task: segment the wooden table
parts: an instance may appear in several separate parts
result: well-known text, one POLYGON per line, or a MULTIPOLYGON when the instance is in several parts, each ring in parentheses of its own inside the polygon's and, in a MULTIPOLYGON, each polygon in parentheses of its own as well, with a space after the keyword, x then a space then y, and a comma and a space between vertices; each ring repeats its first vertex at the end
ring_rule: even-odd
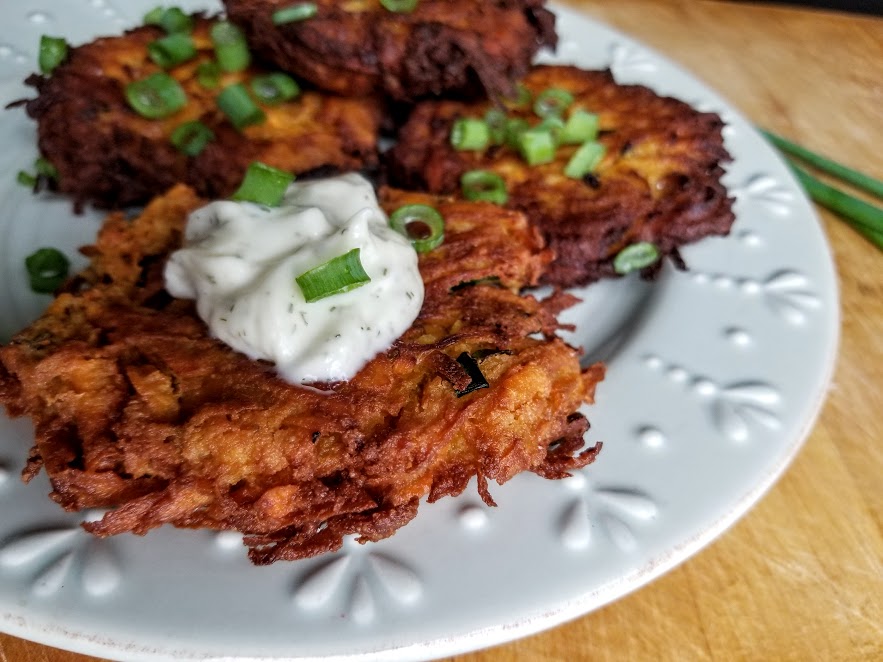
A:
MULTIPOLYGON (((883 660, 883 318, 883 254, 834 217, 822 214, 839 272, 843 321, 839 363, 828 400, 807 444, 781 481, 748 515, 711 547, 649 586, 605 608, 543 634, 483 652, 459 656, 448 662, 695 660, 883 660)), ((861 16, 702 0, 570 0, 570 4, 633 35, 680 62, 719 91, 753 120, 881 179, 883 173, 883 20, 861 16)), ((25 661, 84 662, 90 659, 0 634, 0 662, 25 661)))

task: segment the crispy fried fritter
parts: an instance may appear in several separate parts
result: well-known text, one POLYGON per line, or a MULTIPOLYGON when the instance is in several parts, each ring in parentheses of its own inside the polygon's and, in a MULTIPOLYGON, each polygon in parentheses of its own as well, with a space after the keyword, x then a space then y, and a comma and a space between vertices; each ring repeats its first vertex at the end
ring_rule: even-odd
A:
POLYGON ((480 494, 492 504, 486 481, 504 482, 525 469, 553 479, 592 462, 600 446, 581 451, 588 423, 577 410, 591 399, 604 368, 580 369, 577 352, 556 337, 555 302, 545 303, 516 292, 533 283, 551 256, 523 215, 484 204, 451 201, 393 191, 383 193, 387 210, 412 202, 433 202, 446 219, 446 242, 419 259, 427 296, 416 323, 385 353, 374 358, 349 382, 302 387, 282 382, 268 363, 251 360, 209 336, 191 301, 173 300, 163 289, 164 258, 180 244, 187 213, 202 203, 190 189, 180 185, 152 203, 132 222, 119 213, 111 215, 90 249, 91 265, 57 297, 44 315, 0 350, 0 398, 11 415, 28 415, 35 421, 36 439, 24 477, 28 479, 45 467, 52 483, 52 498, 68 510, 113 506, 102 520, 84 525, 100 537, 129 531, 141 534, 161 524, 238 530, 246 534, 252 560, 260 564, 304 557, 339 548, 344 534, 358 534, 363 542, 385 538, 416 515, 419 500, 459 494, 476 475, 480 494), (489 385, 457 397, 475 385, 475 365, 489 385))
MULTIPOLYGON (((726 235, 733 221, 732 202, 720 180, 723 173, 722 164, 729 160, 722 138, 723 123, 716 114, 698 112, 679 100, 660 96, 644 86, 617 85, 609 71, 587 71, 567 66, 538 66, 522 81, 533 97, 550 87, 566 90, 575 97, 573 106, 600 115, 599 142, 606 147, 606 156, 594 172, 582 179, 567 178, 562 171, 578 146, 559 146, 554 162, 530 167, 514 148, 502 144, 480 151, 458 151, 451 146, 450 133, 453 122, 460 117, 483 117, 490 104, 466 104, 449 101, 427 102, 418 105, 400 132, 399 141, 390 156, 390 180, 398 185, 441 193, 459 192, 461 174, 472 169, 493 170, 506 180, 509 197, 507 207, 524 211, 543 233, 557 257, 543 277, 544 282, 565 287, 585 283, 614 274, 613 259, 624 247, 643 241, 655 243, 662 255, 676 255, 677 247, 710 235, 726 235)), ((506 112, 535 124, 539 122, 529 103, 506 112)))
POLYGON ((511 90, 512 82, 526 72, 535 53, 542 46, 556 46, 555 16, 544 7, 546 0, 421 0, 412 12, 397 13, 385 9, 378 0, 317 0, 318 15, 305 20, 274 25, 273 13, 293 4, 287 0, 223 0, 229 16, 246 30, 255 49, 282 69, 305 78, 321 88, 341 94, 367 94, 379 90, 399 101, 409 101, 429 95, 464 94, 473 96, 487 91, 492 97, 511 90))
POLYGON ((237 188, 249 162, 260 161, 298 174, 317 169, 351 170, 376 165, 376 142, 382 115, 381 103, 375 98, 343 98, 307 90, 293 100, 275 105, 261 105, 267 120, 237 131, 218 108, 215 99, 223 87, 243 81, 247 86, 255 76, 269 72, 256 65, 241 73, 224 74, 217 89, 207 89, 198 82, 197 67, 215 57, 209 33, 213 20, 197 16, 193 33, 198 56, 168 72, 186 89, 188 106, 164 120, 145 119, 130 107, 123 93, 127 84, 161 71, 149 58, 147 46, 164 34, 158 27, 144 26, 120 36, 103 38, 71 50, 69 58, 48 77, 33 76, 28 80, 40 93, 26 104, 27 113, 38 121, 39 149, 59 170, 58 190, 74 197, 78 205, 88 201, 102 207, 116 208, 143 203, 177 183, 186 182, 206 197, 225 197, 237 188), (170 136, 177 125, 198 119, 214 132, 215 139, 196 157, 187 157, 170 143, 170 136))

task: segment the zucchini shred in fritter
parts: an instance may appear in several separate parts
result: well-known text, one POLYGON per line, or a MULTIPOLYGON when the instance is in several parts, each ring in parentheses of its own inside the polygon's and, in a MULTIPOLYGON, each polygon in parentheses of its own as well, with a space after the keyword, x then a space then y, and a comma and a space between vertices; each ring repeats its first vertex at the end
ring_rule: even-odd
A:
POLYGON ((10 415, 32 417, 37 435, 24 476, 29 480, 44 467, 52 484, 52 498, 67 510, 111 508, 103 518, 83 525, 98 536, 130 532, 141 534, 163 524, 241 531, 255 564, 306 557, 340 548, 343 535, 356 534, 362 542, 383 539, 414 517, 421 499, 460 494, 474 476, 484 501, 493 504, 486 482, 505 482, 523 470, 556 479, 593 461, 601 444, 582 451, 587 422, 578 409, 591 400, 603 367, 580 368, 578 352, 556 337, 556 313, 573 300, 562 294, 544 302, 518 292, 535 283, 552 256, 523 215, 484 203, 470 203, 386 189, 381 196, 387 211, 412 202, 433 204, 446 219, 446 241, 419 259, 426 292, 422 313, 404 335, 347 382, 296 386, 277 378, 270 364, 249 359, 211 337, 190 301, 172 299, 164 290, 163 267, 167 255, 179 246, 188 213, 204 202, 182 184, 155 200, 132 222, 122 212, 108 216, 95 245, 85 250, 92 263, 60 292, 44 315, 0 349, 0 398, 10 415), (488 387, 471 390, 475 369, 479 370, 488 387))
MULTIPOLYGON (((543 233, 556 257, 542 277, 543 282, 561 287, 581 285, 615 274, 613 262, 620 250, 642 241, 654 244, 661 256, 671 256, 679 263, 678 247, 708 236, 727 234, 735 218, 730 197, 722 183, 723 164, 730 160, 722 139, 723 122, 716 114, 699 112, 679 100, 664 97, 641 85, 618 85, 609 71, 589 71, 570 66, 538 65, 521 82, 533 99, 550 88, 564 90, 573 96, 572 106, 598 115, 600 130, 597 139, 607 150, 596 170, 584 178, 570 178, 562 172, 578 146, 558 146, 553 162, 529 166, 515 148, 504 144, 477 150, 457 150, 450 144, 452 124, 461 117, 482 118, 493 105, 490 101, 469 104, 448 100, 426 101, 417 105, 399 132, 397 145, 392 149, 387 162, 391 184, 446 194, 459 193, 461 175, 470 170, 491 171, 502 177, 508 187, 508 208, 522 210, 543 233)), ((506 109, 508 116, 536 125, 540 121, 529 102, 506 109)))
POLYGON ((162 28, 148 25, 136 28, 120 36, 105 37, 70 50, 69 57, 48 76, 33 75, 27 82, 37 88, 38 96, 25 102, 27 113, 38 122, 39 151, 58 169, 57 190, 72 197, 79 208, 86 202, 109 209, 145 203, 177 183, 188 183, 206 198, 226 197, 236 189, 249 163, 257 161, 298 174, 320 169, 324 171, 346 171, 377 166, 376 146, 383 110, 381 101, 374 97, 345 98, 308 90, 288 102, 260 105, 267 118, 262 122, 237 130, 217 107, 216 98, 223 87, 242 82, 248 84, 255 76, 274 71, 255 63, 245 71, 221 74, 218 88, 209 89, 198 82, 197 68, 213 59, 214 51, 209 31, 214 20, 196 14, 192 34, 197 50, 197 56, 167 72, 181 84, 188 96, 187 106, 165 119, 146 119, 133 110, 125 98, 125 85, 163 70, 149 58, 147 46, 164 35, 162 28), (174 128, 192 120, 201 120, 215 135, 198 156, 188 157, 169 142, 174 128))

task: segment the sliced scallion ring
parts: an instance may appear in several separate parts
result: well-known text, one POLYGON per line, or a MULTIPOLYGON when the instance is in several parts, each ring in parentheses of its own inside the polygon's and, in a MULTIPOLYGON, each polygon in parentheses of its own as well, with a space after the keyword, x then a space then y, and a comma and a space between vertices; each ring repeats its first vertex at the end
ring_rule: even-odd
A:
POLYGON ((171 7, 164 10, 160 18, 159 24, 168 34, 179 33, 188 33, 192 31, 193 27, 193 19, 181 9, 177 7, 171 7))
POLYGON ((547 131, 551 133, 555 141, 556 146, 560 145, 561 141, 560 137, 565 125, 564 121, 559 116, 550 116, 545 118, 538 124, 534 128, 539 131, 547 131))
POLYGON ((142 116, 148 119, 161 119, 172 115, 183 108, 187 102, 186 93, 179 83, 167 73, 159 72, 146 78, 134 81, 128 84, 125 89, 125 95, 131 107, 142 116))
POLYGON ((318 8, 316 4, 312 2, 300 2, 275 11, 272 16, 273 23, 277 26, 309 19, 315 16, 318 12, 318 8))
POLYGON ((506 113, 497 108, 493 108, 488 110, 484 117, 484 120, 488 127, 490 138, 490 142, 495 145, 502 145, 505 141, 506 135, 507 117, 506 113))
POLYGON ((525 109, 529 107, 532 100, 532 95, 529 89, 521 83, 517 83, 514 96, 503 98, 503 105, 510 109, 525 109))
POLYGON ((411 204, 400 207, 390 215, 390 226, 411 241, 413 247, 419 253, 427 252, 439 246, 444 241, 444 220, 441 214, 433 207, 421 204, 411 204))
POLYGON ((28 275, 31 289, 38 293, 52 293, 63 283, 67 276, 70 264, 68 258, 60 251, 54 248, 41 248, 25 258, 25 265, 28 275))
POLYGON ((245 35, 239 27, 227 21, 221 21, 211 26, 210 35, 213 44, 218 65, 223 72, 237 72, 245 70, 251 62, 251 56, 245 35))
POLYGON ((548 88, 540 93, 535 100, 533 107, 535 113, 540 117, 544 118, 552 116, 561 117, 573 102, 574 98, 572 94, 566 90, 559 88, 548 88))
POLYGON ((660 257, 660 253, 657 247, 651 242, 641 242, 632 244, 623 249, 615 256, 613 264, 615 272, 622 275, 647 267, 658 261, 660 257))
POLYGON ((17 183, 27 188, 33 189, 37 184, 37 177, 31 173, 23 170, 17 172, 16 179, 17 183))
POLYGON ((171 142, 178 150, 187 155, 193 157, 199 155, 214 138, 214 134, 210 128, 198 120, 183 123, 175 128, 172 133, 170 138, 171 142))
POLYGON ((561 144, 581 144, 588 141, 593 141, 597 138, 599 129, 599 115, 580 109, 576 109, 570 115, 566 121, 559 137, 561 144))
POLYGON ((302 292, 306 302, 311 303, 338 294, 353 290, 371 281, 360 260, 360 248, 355 248, 344 254, 336 257, 296 277, 295 280, 302 292))
POLYGON ((196 74, 197 82, 203 87, 207 89, 215 89, 220 85, 221 79, 221 69, 217 62, 211 61, 207 61, 199 64, 196 70, 196 74))
POLYGON ((163 6, 157 6, 145 14, 143 18, 143 23, 146 25, 153 25, 160 26, 161 24, 162 18, 166 10, 163 6))
POLYGON ((67 41, 63 38, 51 37, 47 35, 42 35, 40 40, 38 62, 41 73, 48 75, 67 58, 69 47, 67 41))
POLYGON ((469 150, 474 151, 479 151, 485 149, 490 141, 490 129, 487 123, 481 119, 466 117, 455 120, 450 133, 450 142, 453 147, 458 150, 463 151, 469 150))
POLYGON ((418 4, 418 0, 380 0, 381 5, 389 11, 399 13, 409 13, 415 10, 418 4))
POLYGON ((546 128, 532 127, 521 132, 518 137, 518 149, 523 159, 531 166, 545 164, 554 161, 557 144, 554 132, 546 128))
POLYGON ((148 53, 152 61, 164 69, 169 69, 185 62, 196 56, 197 51, 192 37, 185 33, 172 33, 147 45, 148 53))
POLYGON ((505 144, 506 144, 513 149, 518 150, 519 148, 519 142, 521 133, 530 128, 529 122, 522 118, 508 118, 505 125, 505 144))
POLYGON ((581 179, 596 169, 606 154, 606 149, 604 145, 598 142, 590 141, 580 146, 565 166, 564 170, 564 174, 568 177, 575 179, 581 179))
POLYGON ((263 122, 266 117, 264 113, 252 99, 243 83, 238 83, 225 87, 219 94, 216 101, 218 106, 236 128, 240 130, 247 126, 263 122))
POLYGON ((272 167, 260 162, 254 162, 249 165, 244 178, 239 188, 232 196, 232 200, 252 202, 271 207, 279 206, 289 185, 294 179, 294 175, 289 172, 272 167))
POLYGON ((464 173, 460 180, 463 197, 471 201, 485 201, 504 206, 508 199, 507 187, 504 179, 496 173, 484 170, 472 170, 464 173))
POLYGON ((251 87, 252 91, 259 100, 267 104, 276 104, 296 98, 300 93, 300 88, 295 80, 290 76, 284 73, 278 72, 272 73, 255 77, 251 82, 251 87))
POLYGON ((59 176, 58 170, 49 160, 44 157, 38 157, 35 162, 35 168, 37 175, 50 179, 57 180, 59 176))

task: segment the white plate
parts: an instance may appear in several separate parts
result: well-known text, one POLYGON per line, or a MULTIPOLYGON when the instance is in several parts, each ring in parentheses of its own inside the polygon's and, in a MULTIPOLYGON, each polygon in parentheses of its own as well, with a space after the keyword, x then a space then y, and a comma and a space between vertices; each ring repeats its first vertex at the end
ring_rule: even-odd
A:
MULTIPOLYGON (((93 539, 45 496, 49 488, 44 476, 25 487, 17 478, 33 434, 28 422, 0 420, 0 630, 93 655, 131 659, 183 658, 410 659, 448 655, 509 640, 562 622, 604 604, 658 576, 705 545, 748 509, 782 472, 808 432, 824 397, 837 348, 838 302, 832 262, 814 212, 781 161, 737 112, 700 82, 635 41, 569 10, 558 9, 561 42, 557 59, 594 68, 610 66, 620 81, 639 82, 721 114, 728 123, 725 139, 734 159, 725 180, 736 198, 738 219, 729 238, 707 240, 684 251, 690 272, 665 271, 652 288, 633 278, 599 284, 584 290, 585 303, 566 314, 580 328, 573 340, 609 362, 608 378, 600 387, 588 439, 606 442, 599 461, 573 478, 555 483, 528 474, 492 491, 500 508, 486 509, 475 492, 422 507, 418 518, 386 542, 365 546, 348 542, 340 553, 301 562, 251 567, 236 536, 162 528, 143 539, 128 535, 102 541, 93 539)), ((34 128, 20 110, 5 112, 0 127, 1 334, 4 338, 36 316, 48 300, 27 291, 22 257, 43 244, 68 250, 92 240, 99 216, 71 218, 67 201, 33 196, 14 182, 15 172, 35 159, 34 128)), ((4 103, 28 94, 20 81, 33 70, 40 33, 66 36, 75 43, 134 24, 156 1, 43 0, 0 5, 0 98, 4 103)))

